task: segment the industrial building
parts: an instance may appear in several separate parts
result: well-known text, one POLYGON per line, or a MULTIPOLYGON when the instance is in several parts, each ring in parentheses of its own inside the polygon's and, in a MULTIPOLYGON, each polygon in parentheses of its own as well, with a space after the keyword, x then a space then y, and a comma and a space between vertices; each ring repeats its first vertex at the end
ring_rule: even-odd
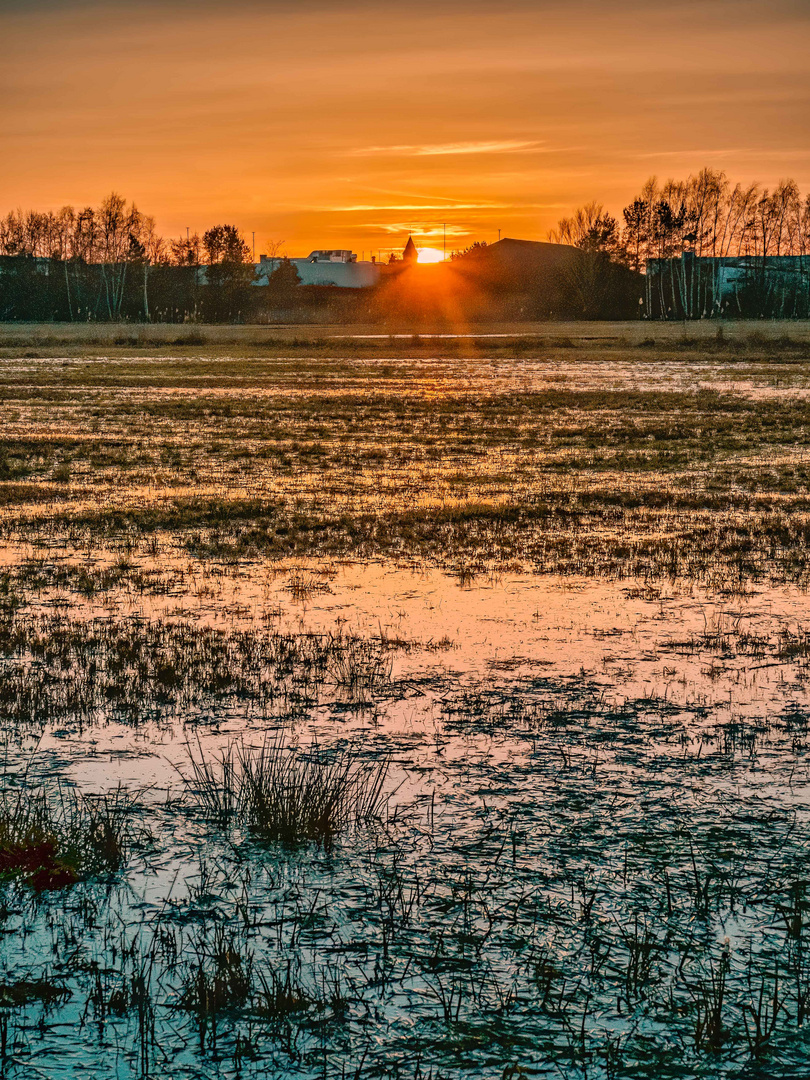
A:
POLYGON ((674 258, 646 260, 646 307, 649 318, 697 318, 723 315, 752 317, 805 318, 810 314, 810 256, 745 255, 726 257, 701 257, 686 252, 674 258))
MULTIPOLYGON (((381 270, 379 265, 375 260, 358 262, 357 255, 346 249, 313 250, 306 258, 293 258, 288 261, 297 271, 302 285, 312 285, 333 286, 349 288, 362 288, 375 285, 379 280, 381 270)), ((260 260, 256 267, 256 285, 267 285, 271 274, 283 261, 282 257, 261 255, 260 260)))

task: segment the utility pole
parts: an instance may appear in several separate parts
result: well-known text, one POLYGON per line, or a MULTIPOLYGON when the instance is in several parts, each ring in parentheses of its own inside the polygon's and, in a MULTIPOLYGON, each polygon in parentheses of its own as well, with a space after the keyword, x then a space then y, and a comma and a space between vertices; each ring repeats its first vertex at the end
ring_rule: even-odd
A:
POLYGON ((187 225, 187 243, 189 239, 189 228, 187 225))
POLYGON ((446 222, 443 225, 443 261, 446 261, 446 222))
POLYGON ((252 231, 252 260, 255 264, 255 231, 252 231))

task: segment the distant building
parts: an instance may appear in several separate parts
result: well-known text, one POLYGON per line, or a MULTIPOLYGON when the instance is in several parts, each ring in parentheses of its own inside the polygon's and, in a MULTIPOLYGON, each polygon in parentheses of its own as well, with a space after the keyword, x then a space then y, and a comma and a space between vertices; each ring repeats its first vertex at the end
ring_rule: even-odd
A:
MULTIPOLYGON (((317 285, 350 288, 361 288, 373 286, 379 281, 380 267, 375 261, 358 261, 356 254, 347 249, 319 249, 311 252, 306 258, 294 258, 289 260, 297 271, 303 285, 317 285)), ((279 257, 262 254, 256 268, 256 285, 267 285, 270 276, 283 260, 279 257)))
POLYGON ((357 255, 346 249, 325 249, 323 250, 315 250, 307 257, 307 261, 313 263, 353 263, 357 262, 357 255))
POLYGON ((747 255, 724 257, 702 257, 686 252, 674 258, 646 260, 647 313, 650 317, 695 318, 722 315, 756 317, 762 316, 780 318, 807 317, 810 312, 810 256, 775 256, 747 255))
MULTIPOLYGON (((351 288, 363 288, 377 285, 381 276, 388 268, 373 258, 369 261, 359 261, 356 254, 348 249, 316 249, 305 258, 293 258, 288 261, 297 269, 302 285, 318 285, 351 288)), ((256 268, 256 285, 267 285, 270 276, 283 260, 281 257, 262 254, 256 268)), ((418 251, 410 235, 401 256, 397 259, 392 258, 391 266, 401 268, 403 263, 410 264, 418 261, 418 251)))

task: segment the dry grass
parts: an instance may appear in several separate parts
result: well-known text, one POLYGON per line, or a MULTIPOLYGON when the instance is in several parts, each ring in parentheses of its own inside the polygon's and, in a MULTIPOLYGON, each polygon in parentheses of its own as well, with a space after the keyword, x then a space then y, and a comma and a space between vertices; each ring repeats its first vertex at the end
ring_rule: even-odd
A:
POLYGON ((719 337, 722 348, 758 347, 770 343, 810 343, 810 321, 760 322, 703 320, 689 323, 625 322, 523 322, 422 326, 415 333, 411 324, 394 322, 383 324, 307 324, 234 326, 205 324, 54 324, 0 323, 0 355, 14 355, 14 351, 35 349, 47 356, 55 348, 74 356, 88 350, 103 349, 106 355, 133 349, 190 351, 224 347, 239 354, 258 349, 264 354, 354 355, 358 354, 413 355, 415 350, 435 355, 462 355, 521 350, 537 356, 550 347, 567 349, 618 348, 717 347, 719 337))
MULTIPOLYGON (((422 337, 395 342, 396 361, 379 362, 380 340, 347 343, 343 359, 304 350, 285 359, 249 347, 241 360, 179 345, 176 359, 140 354, 120 358, 0 362, 0 535, 44 547, 104 540, 125 554, 180 545, 198 558, 235 559, 390 556, 429 560, 450 568, 521 565, 543 572, 726 578, 747 574, 794 581, 806 577, 810 477, 805 395, 810 387, 810 351, 801 327, 764 325, 706 338, 701 323, 688 340, 663 324, 660 345, 645 346, 636 326, 612 326, 612 337, 547 338, 468 340, 464 348, 483 352, 466 359, 455 344, 422 337)), ((300 576, 289 583, 302 600, 313 584, 300 576)))

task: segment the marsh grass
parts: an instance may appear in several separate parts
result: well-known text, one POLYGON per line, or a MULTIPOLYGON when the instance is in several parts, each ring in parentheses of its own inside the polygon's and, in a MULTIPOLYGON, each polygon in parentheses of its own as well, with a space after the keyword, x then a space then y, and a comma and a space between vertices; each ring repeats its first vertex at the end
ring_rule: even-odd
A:
POLYGON ((36 350, 35 357, 56 349, 63 354, 98 349, 131 349, 226 348, 235 353, 260 351, 285 356, 316 352, 339 355, 369 352, 397 357, 423 351, 431 355, 544 354, 549 348, 588 351, 596 344, 611 350, 633 347, 665 349, 730 351, 797 348, 806 348, 808 334, 806 322, 758 323, 708 320, 686 324, 658 322, 535 323, 522 321, 464 326, 464 337, 452 338, 457 326, 427 323, 414 332, 412 324, 322 325, 315 323, 289 326, 144 324, 96 323, 86 324, 0 324, 0 350, 36 350))
POLYGON ((332 635, 333 645, 327 665, 327 672, 339 689, 346 691, 353 701, 366 701, 371 693, 380 691, 390 684, 394 660, 391 655, 391 643, 382 638, 375 640, 337 635, 332 635))
POLYGON ((52 982, 45 979, 21 979, 11 983, 0 983, 0 1008, 18 1008, 34 1002, 40 1002, 46 1005, 64 1001, 71 996, 71 991, 62 984, 52 982))
MULTIPOLYGON (((74 339, 70 364, 8 362, 0 371, 0 531, 19 543, 24 561, 0 573, 0 711, 10 746, 43 731, 102 741, 109 720, 130 722, 126 746, 183 729, 189 738, 182 797, 151 808, 162 842, 134 859, 130 823, 112 840, 92 802, 8 787, 0 822, 10 868, 0 898, 0 1071, 10 1076, 180 1076, 426 1079, 499 1076, 557 1078, 804 1076, 810 1051, 810 931, 806 800, 808 636, 801 620, 738 619, 729 600, 772 582, 810 581, 806 329, 791 327, 790 339, 643 325, 597 343, 576 329, 442 346, 427 337, 358 344, 298 331, 289 344, 250 333, 171 328, 193 351, 139 328, 98 329, 98 350, 131 350, 118 360, 87 361, 87 340, 74 339), (556 675, 508 655, 479 675, 454 671, 392 680, 393 650, 430 652, 451 643, 413 645, 405 622, 368 639, 341 633, 285 633, 226 611, 214 630, 203 621, 223 593, 213 575, 243 577, 259 596, 270 558, 295 556, 286 597, 304 603, 329 575, 315 572, 320 554, 445 566, 453 592, 498 568, 628 578, 627 600, 656 604, 707 584, 722 618, 674 635, 645 660, 644 694, 630 673, 556 675), (186 597, 165 619, 124 614, 153 596, 186 597), (413 790, 388 813, 389 753, 413 790), (63 874, 88 885, 40 897, 63 874), (709 670, 693 687, 677 680, 689 665, 709 670), (260 734, 224 743, 236 724, 260 734), (363 702, 375 703, 374 735, 363 702)), ((61 742, 59 762, 86 749, 61 742)))
POLYGON ((255 1009, 260 1017, 274 1023, 288 1019, 292 1015, 307 1012, 313 1004, 313 996, 300 982, 292 970, 292 964, 289 960, 282 973, 273 969, 266 970, 257 969, 258 994, 255 1009))
MULTIPOLYGON (((641 327, 570 336, 581 364, 564 364, 552 354, 565 344, 539 335, 533 345, 552 351, 535 364, 525 338, 469 340, 492 354, 441 357, 438 339, 421 338, 396 364, 369 364, 365 349, 380 349, 378 339, 343 339, 349 355, 273 358, 260 350, 242 360, 181 352, 172 362, 156 356, 66 361, 64 365, 6 363, 0 371, 0 535, 54 547, 66 539, 127 549, 180 546, 196 560, 409 557, 459 571, 519 565, 534 572, 699 580, 737 586, 756 580, 810 581, 806 406, 810 345, 802 335, 758 329, 716 341, 714 327, 683 342, 672 328, 656 328, 649 356, 630 343, 641 327), (698 382, 683 357, 701 363, 698 382)), ((311 577, 290 578, 291 592, 304 601, 318 583, 311 577)), ((215 344, 228 328, 197 328, 215 344)), ((144 342, 168 329, 143 327, 144 342)))
POLYGON ((0 881, 20 880, 37 892, 62 888, 92 877, 108 874, 121 868, 126 858, 128 840, 127 819, 130 812, 129 800, 121 789, 106 795, 84 795, 61 785, 50 791, 36 785, 32 777, 25 777, 17 787, 5 789, 0 797, 0 881))
POLYGON ((199 744, 196 753, 187 745, 191 775, 185 780, 189 793, 204 809, 221 820, 239 820, 256 838, 293 845, 308 841, 327 845, 344 829, 378 819, 384 811, 387 801, 384 788, 389 766, 388 758, 365 762, 352 747, 333 754, 324 754, 316 745, 307 751, 291 746, 283 732, 254 749, 242 742, 230 744, 218 754, 206 758, 199 744))
POLYGON ((212 942, 199 938, 192 947, 194 956, 186 971, 179 1002, 181 1008, 194 1014, 197 1020, 201 1049, 205 1046, 206 1036, 210 1034, 212 1045, 216 1049, 217 1019, 221 1013, 228 1011, 234 1012, 244 1007, 253 994, 253 956, 248 952, 243 952, 235 934, 223 927, 215 927, 212 942))
MULTIPOLYGON (((775 1075, 802 1075, 808 1023, 796 1016, 796 1001, 807 1001, 806 838, 791 810, 703 780, 748 774, 749 761, 736 773, 715 755, 686 756, 682 723, 667 725, 656 700, 612 709, 580 681, 556 687, 555 722, 542 720, 510 737, 496 724, 483 724, 465 753, 441 756, 446 778, 434 817, 421 802, 386 816, 385 828, 364 830, 328 851, 244 843, 251 808, 241 809, 238 793, 270 770, 257 750, 233 742, 216 754, 192 753, 212 790, 193 829, 179 800, 164 807, 169 858, 189 861, 189 844, 201 861, 175 904, 142 905, 139 889, 131 893, 143 930, 137 947, 132 929, 121 942, 117 928, 133 923, 116 905, 52 905, 49 915, 70 947, 46 981, 65 984, 80 1001, 89 991, 87 1013, 105 1035, 66 1022, 68 1002, 28 999, 25 1008, 42 1010, 44 1029, 58 1026, 60 1040, 87 1039, 100 1062, 139 1058, 142 1076, 207 1074, 258 1079, 271 1067, 280 1075, 323 1077, 427 1076, 552 1075, 612 1080, 624 1075, 687 1075, 709 1080, 756 1073, 759 1062, 773 1062, 775 1075), (105 965, 70 966, 75 955, 93 956, 92 941, 104 942, 105 965), (597 777, 584 752, 599 746, 602 759, 597 777), (736 941, 717 949, 730 923, 736 941), (684 798, 685 779, 699 790, 684 798)), ((37 1019, 8 1007, 9 1045, 24 1063, 43 1061, 56 1043, 22 1045, 37 1019)), ((769 735, 784 757, 767 782, 780 783, 797 764, 789 739, 776 729, 769 735)), ((300 751, 279 739, 279 745, 300 763, 322 755, 300 751)), ((477 700, 477 712, 500 708, 493 695, 477 700)), ((187 792, 196 802, 193 766, 187 792)))
MULTIPOLYGON (((182 714, 186 723, 210 716, 211 707, 247 709, 261 717, 304 711, 315 704, 328 681, 346 689, 357 702, 386 689, 390 678, 392 653, 401 646, 395 641, 328 633, 287 633, 272 629, 227 630, 197 624, 190 618, 144 619, 141 615, 87 618, 22 609, 18 588, 0 575, 0 717, 14 731, 34 730, 56 720, 80 728, 114 718, 131 724, 166 723, 182 714)), ((79 575, 72 578, 78 590, 94 589, 97 577, 87 582, 79 575)))
POLYGON ((191 772, 189 778, 178 768, 179 773, 192 797, 205 812, 219 822, 226 824, 236 816, 241 807, 242 786, 238 748, 236 742, 230 742, 223 748, 206 756, 198 739, 195 751, 189 742, 186 746, 191 772))

